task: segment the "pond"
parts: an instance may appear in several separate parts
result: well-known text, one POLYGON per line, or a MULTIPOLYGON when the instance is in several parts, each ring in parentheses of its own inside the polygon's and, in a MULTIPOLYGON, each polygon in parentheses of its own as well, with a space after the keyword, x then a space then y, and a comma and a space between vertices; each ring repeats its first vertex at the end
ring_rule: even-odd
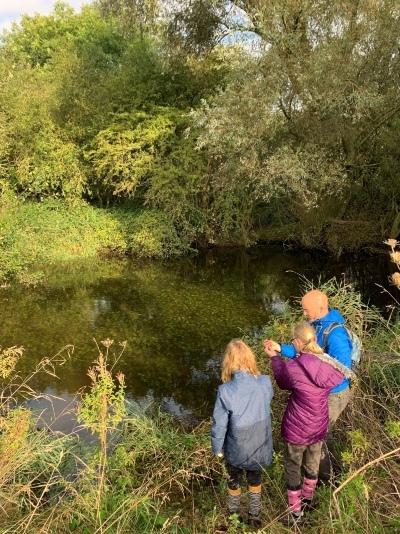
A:
POLYGON ((211 415, 219 379, 219 365, 224 348, 231 339, 256 330, 267 324, 272 315, 280 312, 284 303, 300 296, 302 283, 300 275, 314 282, 343 277, 360 292, 364 301, 383 309, 392 303, 388 278, 391 267, 388 256, 356 256, 339 263, 323 255, 285 250, 281 247, 269 246, 249 249, 211 250, 196 256, 168 262, 141 261, 129 259, 102 259, 74 262, 46 268, 46 283, 33 288, 15 285, 0 289, 1 318, 0 343, 3 348, 22 345, 25 350, 18 369, 23 378, 33 372, 41 359, 54 357, 68 344, 75 348, 63 365, 55 367, 55 376, 44 373, 36 374, 30 382, 35 391, 52 396, 52 401, 44 399, 30 404, 37 411, 43 411, 42 421, 56 430, 71 431, 75 425, 76 393, 89 384, 87 372, 98 355, 97 344, 104 353, 102 342, 108 338, 115 341, 109 350, 109 364, 120 355, 122 348, 118 343, 126 341, 126 346, 113 370, 124 372, 127 396, 143 406, 153 402, 182 420, 199 421, 211 415))

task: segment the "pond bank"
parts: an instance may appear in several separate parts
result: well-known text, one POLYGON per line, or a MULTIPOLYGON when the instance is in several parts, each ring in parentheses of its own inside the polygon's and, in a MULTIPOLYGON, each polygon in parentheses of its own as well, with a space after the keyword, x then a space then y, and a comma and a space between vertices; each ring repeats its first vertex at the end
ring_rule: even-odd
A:
MULTIPOLYGON (((226 481, 224 464, 212 454, 210 446, 210 416, 190 431, 171 414, 167 414, 157 402, 147 409, 136 406, 133 410, 128 407, 123 419, 105 420, 101 402, 88 403, 91 413, 83 422, 87 431, 109 428, 103 435, 107 450, 88 448, 74 436, 50 430, 38 431, 32 413, 22 406, 17 410, 2 414, 0 485, 7 512, 1 515, 0 528, 1 532, 22 532, 62 534, 73 532, 89 534, 99 533, 142 534, 214 534, 221 528, 231 528, 226 516, 226 481)), ((318 508, 314 513, 304 517, 302 530, 305 534, 336 533, 358 530, 370 534, 377 532, 397 532, 399 527, 397 483, 400 476, 399 467, 394 455, 400 435, 398 408, 400 365, 398 358, 389 365, 377 365, 365 355, 362 376, 352 387, 352 402, 337 424, 337 437, 341 452, 343 471, 340 488, 333 495, 333 488, 319 488, 316 493, 318 508)), ((283 534, 285 530, 278 521, 286 512, 285 485, 282 466, 283 443, 279 434, 279 423, 288 398, 276 386, 272 412, 274 427, 274 461, 263 473, 262 484, 263 492, 262 515, 263 527, 273 534, 283 534)), ((399 354, 399 321, 388 323, 358 304, 354 316, 361 312, 375 327, 364 340, 368 350, 380 353, 383 347, 392 347, 399 354)), ((298 313, 294 307, 290 313, 294 317, 276 315, 267 328, 277 328, 285 338, 289 335, 288 328, 298 313)), ((120 396, 113 397, 113 392, 96 386, 102 382, 98 380, 85 392, 95 400, 107 393, 110 410, 122 400, 120 396)), ((258 341, 267 334, 260 330, 251 336, 262 372, 271 374, 269 359, 263 358, 258 341)), ((101 348, 103 352, 113 347, 106 342, 101 348)), ((246 515, 246 500, 242 499, 242 512, 246 515)), ((340 297, 348 287, 334 292, 340 297)), ((115 377, 118 368, 108 369, 115 377)), ((359 302, 355 294, 353 303, 359 302)))

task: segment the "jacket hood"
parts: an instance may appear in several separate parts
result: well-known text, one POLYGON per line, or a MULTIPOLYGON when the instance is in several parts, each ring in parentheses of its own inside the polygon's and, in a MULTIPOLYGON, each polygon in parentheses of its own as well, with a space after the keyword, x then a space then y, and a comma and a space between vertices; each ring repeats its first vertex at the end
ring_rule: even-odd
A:
POLYGON ((317 354, 313 353, 312 355, 319 359, 319 360, 328 364, 341 373, 342 373, 345 378, 352 380, 356 377, 355 373, 349 368, 343 364, 338 360, 332 357, 325 353, 323 354, 317 354))
POLYGON ((330 360, 334 360, 327 355, 319 355, 308 353, 301 353, 297 358, 298 363, 302 367, 308 378, 315 386, 322 388, 328 387, 332 388, 340 383, 343 379, 344 375, 343 371, 339 370, 335 364, 334 366, 330 360))

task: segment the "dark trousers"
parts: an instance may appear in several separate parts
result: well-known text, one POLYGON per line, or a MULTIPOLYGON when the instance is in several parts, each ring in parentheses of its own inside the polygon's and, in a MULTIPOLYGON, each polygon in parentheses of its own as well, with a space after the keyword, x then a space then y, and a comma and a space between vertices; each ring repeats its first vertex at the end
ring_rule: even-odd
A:
POLYGON ((331 480, 333 476, 340 473, 340 463, 335 454, 335 441, 333 432, 333 428, 335 423, 347 405, 350 399, 350 388, 348 388, 338 393, 330 394, 328 398, 329 414, 329 419, 328 430, 322 446, 320 463, 318 477, 325 481, 331 480))
POLYGON ((261 480, 262 470, 250 471, 246 471, 242 469, 236 467, 226 462, 226 465, 229 477, 228 482, 228 488, 234 490, 238 489, 241 485, 243 481, 244 473, 246 475, 247 482, 249 486, 257 486, 261 485, 261 480))

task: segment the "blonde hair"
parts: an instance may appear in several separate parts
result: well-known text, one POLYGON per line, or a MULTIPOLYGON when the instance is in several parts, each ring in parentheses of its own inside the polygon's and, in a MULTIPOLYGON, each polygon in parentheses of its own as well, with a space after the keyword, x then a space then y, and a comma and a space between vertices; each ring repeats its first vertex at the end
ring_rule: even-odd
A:
POLYGON ((310 324, 306 323, 302 323, 293 328, 293 338, 301 340, 305 344, 301 352, 307 352, 315 354, 324 354, 323 349, 317 344, 316 339, 316 333, 314 329, 310 324))
POLYGON ((228 345, 225 351, 222 363, 221 376, 222 382, 229 382, 232 378, 232 373, 238 370, 242 370, 252 374, 256 377, 260 374, 257 367, 256 358, 249 346, 239 339, 233 339, 228 345))

